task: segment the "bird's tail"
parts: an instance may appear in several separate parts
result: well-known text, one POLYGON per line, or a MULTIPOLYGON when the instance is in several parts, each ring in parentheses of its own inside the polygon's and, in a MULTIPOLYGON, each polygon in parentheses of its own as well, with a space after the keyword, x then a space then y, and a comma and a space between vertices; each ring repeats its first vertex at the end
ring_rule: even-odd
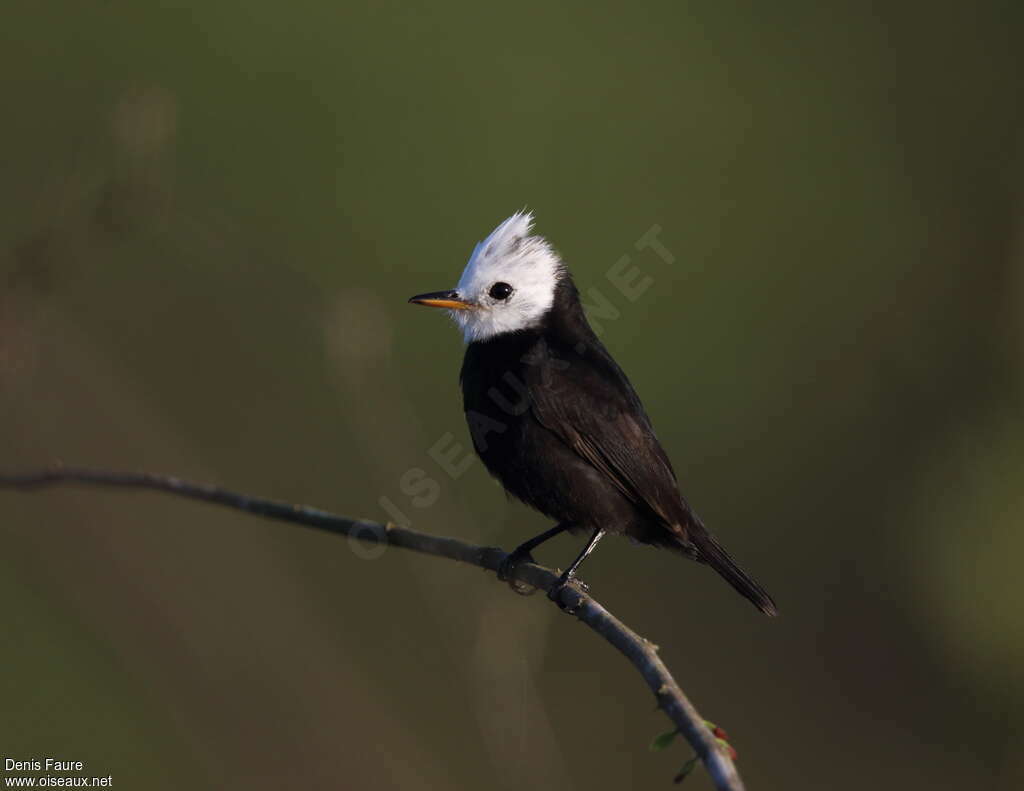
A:
POLYGON ((750 601, 762 612, 770 616, 778 615, 777 607, 769 594, 740 568, 726 551, 699 521, 687 527, 686 532, 687 537, 697 549, 697 559, 709 565, 734 587, 734 589, 750 601))

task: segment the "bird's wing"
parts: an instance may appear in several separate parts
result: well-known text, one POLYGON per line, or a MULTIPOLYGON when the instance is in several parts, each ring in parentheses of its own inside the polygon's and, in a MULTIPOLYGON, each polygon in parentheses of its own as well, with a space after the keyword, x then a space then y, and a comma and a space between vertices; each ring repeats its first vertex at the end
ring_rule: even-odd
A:
POLYGON ((602 474, 630 501, 650 514, 666 531, 666 545, 672 545, 713 568, 764 613, 775 616, 777 609, 770 595, 740 568, 691 510, 679 491, 674 472, 629 381, 604 349, 598 345, 583 355, 555 364, 527 367, 528 375, 535 380, 530 388, 532 410, 536 420, 602 474))
POLYGON ((604 475, 628 500, 649 513, 679 538, 685 539, 684 529, 694 519, 679 491, 671 464, 655 435, 636 393, 615 362, 605 352, 586 356, 570 356, 554 364, 526 368, 534 380, 530 388, 533 414, 538 422, 604 475))

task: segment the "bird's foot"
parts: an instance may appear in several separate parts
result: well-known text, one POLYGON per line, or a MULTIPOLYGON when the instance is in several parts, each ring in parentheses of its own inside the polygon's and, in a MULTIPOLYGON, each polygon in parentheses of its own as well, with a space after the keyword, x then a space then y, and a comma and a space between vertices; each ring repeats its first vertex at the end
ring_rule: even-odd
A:
POLYGON ((547 595, 549 599, 556 603, 562 611, 568 614, 573 614, 577 611, 575 606, 566 601, 564 594, 568 591, 574 590, 578 593, 585 594, 589 592, 589 587, 586 583, 574 576, 562 574, 559 579, 549 590, 547 595))
POLYGON ((507 555, 496 572, 499 580, 507 582, 512 590, 521 595, 530 595, 536 592, 536 588, 528 583, 512 578, 512 574, 517 566, 525 562, 534 563, 535 561, 529 549, 525 549, 520 546, 507 555))

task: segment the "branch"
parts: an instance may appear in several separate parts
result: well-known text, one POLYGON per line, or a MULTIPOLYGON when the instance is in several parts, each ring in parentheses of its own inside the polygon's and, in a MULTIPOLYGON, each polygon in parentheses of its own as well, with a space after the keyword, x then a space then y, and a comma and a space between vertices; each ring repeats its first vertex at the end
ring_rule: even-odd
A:
MULTIPOLYGON (((175 477, 146 473, 123 473, 58 465, 42 471, 0 476, 0 488, 31 490, 67 483, 79 483, 106 487, 148 489, 213 503, 268 518, 297 524, 367 542, 392 546, 463 562, 496 572, 508 555, 500 548, 471 545, 453 538, 434 536, 393 525, 351 519, 313 508, 239 494, 214 486, 186 481, 175 477)), ((743 791, 744 786, 731 760, 658 656, 657 646, 634 632, 574 583, 560 590, 556 603, 606 639, 634 665, 656 697, 658 704, 699 756, 719 791, 743 791)), ((549 592, 558 580, 557 571, 531 563, 520 563, 508 576, 512 579, 549 592)))

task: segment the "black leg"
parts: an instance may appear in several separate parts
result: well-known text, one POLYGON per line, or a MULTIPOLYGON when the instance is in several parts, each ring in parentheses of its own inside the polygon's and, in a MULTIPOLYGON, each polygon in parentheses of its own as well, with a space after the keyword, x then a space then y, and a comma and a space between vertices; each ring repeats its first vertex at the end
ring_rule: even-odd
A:
MULTIPOLYGON (((595 529, 584 548, 566 571, 560 577, 558 581, 548 592, 548 597, 557 603, 564 611, 573 612, 562 602, 561 595, 564 590, 573 579, 578 568, 583 561, 593 550, 604 534, 604 529, 595 529)), ((577 583, 582 586, 582 583, 577 583)))
POLYGON ((569 529, 569 524, 565 523, 559 523, 548 530, 528 540, 517 547, 512 554, 528 554, 539 545, 569 529))
POLYGON ((516 565, 523 562, 533 562, 532 550, 548 540, 568 530, 570 526, 568 523, 560 523, 519 545, 507 557, 498 571, 498 577, 502 580, 508 580, 509 576, 516 565))
POLYGON ((594 532, 583 549, 567 570, 561 576, 560 581, 560 585, 564 585, 573 578, 579 566, 594 549, 605 533, 603 529, 597 528, 594 532))

